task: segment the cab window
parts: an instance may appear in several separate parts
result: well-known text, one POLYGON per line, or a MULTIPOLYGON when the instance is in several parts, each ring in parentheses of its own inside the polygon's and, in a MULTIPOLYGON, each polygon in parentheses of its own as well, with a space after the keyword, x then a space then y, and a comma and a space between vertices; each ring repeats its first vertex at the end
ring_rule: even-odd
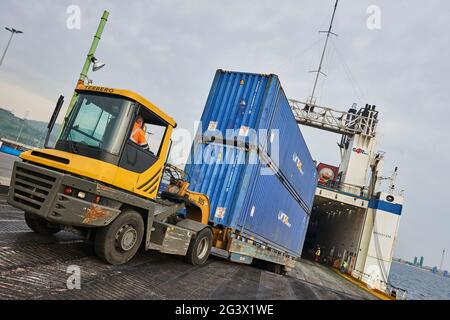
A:
POLYGON ((72 145, 76 144, 81 147, 85 146, 110 153, 115 155, 119 154, 123 139, 126 134, 129 122, 132 118, 134 109, 131 101, 122 98, 98 95, 94 94, 80 94, 67 123, 64 127, 62 135, 60 139, 61 142, 68 142, 72 145))
POLYGON ((151 152, 159 157, 160 147, 161 147, 166 130, 167 126, 166 125, 162 125, 149 122, 148 122, 144 124, 145 134, 149 148, 151 152))
POLYGON ((141 105, 130 129, 130 134, 125 145, 124 151, 120 162, 120 166, 128 170, 141 173, 145 171, 153 165, 160 158, 162 146, 167 129, 168 124, 161 119, 155 114, 141 105))

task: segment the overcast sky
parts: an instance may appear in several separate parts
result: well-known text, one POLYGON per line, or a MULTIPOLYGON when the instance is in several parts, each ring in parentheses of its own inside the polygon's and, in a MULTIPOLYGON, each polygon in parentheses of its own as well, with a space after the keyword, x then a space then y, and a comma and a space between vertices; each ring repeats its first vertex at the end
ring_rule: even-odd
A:
MULTIPOLYGON (((194 121, 199 119, 216 69, 222 69, 277 74, 289 98, 305 99, 310 95, 314 78, 308 71, 315 69, 319 60, 324 37, 317 30, 326 30, 335 0, 251 1, 22 1, 1 0, 0 5, 0 51, 6 46, 9 35, 2 27, 10 25, 25 32, 15 37, 0 70, 0 107, 8 108, 21 118, 28 111, 28 118, 48 121, 58 96, 63 93, 69 99, 103 10, 110 10, 110 16, 96 56, 108 65, 100 71, 88 74, 95 84, 134 90, 146 97, 176 119, 180 127, 192 131, 194 121), (67 7, 77 4, 81 10, 81 29, 67 29, 67 7)), ((450 2, 446 0, 437 1, 340 0, 333 31, 340 36, 332 41, 325 62, 326 80, 319 82, 318 103, 346 110, 355 102, 361 105, 376 104, 380 109, 379 149, 386 152, 385 176, 397 165, 399 169, 398 187, 405 190, 406 198, 395 256, 410 259, 424 254, 426 265, 439 265, 442 249, 450 249, 450 214, 447 199, 450 189, 446 176, 441 174, 450 163, 450 110, 449 69, 450 43, 446 32, 450 18, 450 2), (380 7, 380 29, 369 29, 367 9, 371 4, 380 7)), ((339 153, 336 144, 340 137, 330 133, 301 127, 314 158, 321 162, 339 165, 339 153)), ((450 256, 444 264, 450 270, 450 256)))

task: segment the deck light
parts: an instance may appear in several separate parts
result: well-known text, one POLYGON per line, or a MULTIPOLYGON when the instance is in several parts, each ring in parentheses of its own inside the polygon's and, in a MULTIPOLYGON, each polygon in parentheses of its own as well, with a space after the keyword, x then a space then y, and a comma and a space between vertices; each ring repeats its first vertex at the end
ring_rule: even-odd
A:
POLYGON ((104 67, 105 65, 105 63, 99 62, 97 58, 93 57, 92 56, 91 60, 93 64, 92 69, 93 73, 94 72, 104 67))

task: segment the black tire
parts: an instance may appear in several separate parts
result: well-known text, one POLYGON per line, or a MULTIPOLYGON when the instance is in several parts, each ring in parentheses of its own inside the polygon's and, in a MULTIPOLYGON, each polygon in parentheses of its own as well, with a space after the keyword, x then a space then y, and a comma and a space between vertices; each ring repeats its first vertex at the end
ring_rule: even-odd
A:
POLYGON ((62 230, 60 226, 49 223, 49 222, 33 213, 25 212, 24 216, 27 226, 36 233, 46 235, 52 235, 62 230))
POLYGON ((144 223, 141 215, 137 212, 128 208, 122 212, 112 223, 107 226, 97 230, 95 238, 95 251, 98 257, 112 265, 118 265, 123 264, 132 259, 138 250, 142 242, 144 233, 144 223))
POLYGON ((286 275, 287 271, 286 272, 286 267, 283 265, 266 261, 264 261, 264 269, 265 269, 270 272, 281 275, 286 275))
POLYGON ((206 228, 197 233, 197 234, 193 239, 192 237, 185 259, 186 262, 196 266, 204 264, 207 260, 211 251, 212 245, 212 239, 213 237, 211 229, 206 228))
POLYGON ((280 274, 281 270, 281 265, 273 263, 270 263, 270 268, 269 266, 268 270, 276 274, 280 274))

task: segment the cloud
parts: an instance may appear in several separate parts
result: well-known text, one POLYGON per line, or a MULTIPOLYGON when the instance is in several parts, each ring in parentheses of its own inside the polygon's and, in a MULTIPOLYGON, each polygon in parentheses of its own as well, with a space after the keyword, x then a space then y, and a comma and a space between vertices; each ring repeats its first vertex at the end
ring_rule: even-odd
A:
POLYGON ((0 81, 0 86, 3 90, 0 90, 0 107, 5 108, 13 112, 17 116, 22 118, 26 113, 28 119, 32 119, 48 121, 52 113, 56 100, 52 101, 36 92, 32 90, 28 90, 25 86, 0 81))

